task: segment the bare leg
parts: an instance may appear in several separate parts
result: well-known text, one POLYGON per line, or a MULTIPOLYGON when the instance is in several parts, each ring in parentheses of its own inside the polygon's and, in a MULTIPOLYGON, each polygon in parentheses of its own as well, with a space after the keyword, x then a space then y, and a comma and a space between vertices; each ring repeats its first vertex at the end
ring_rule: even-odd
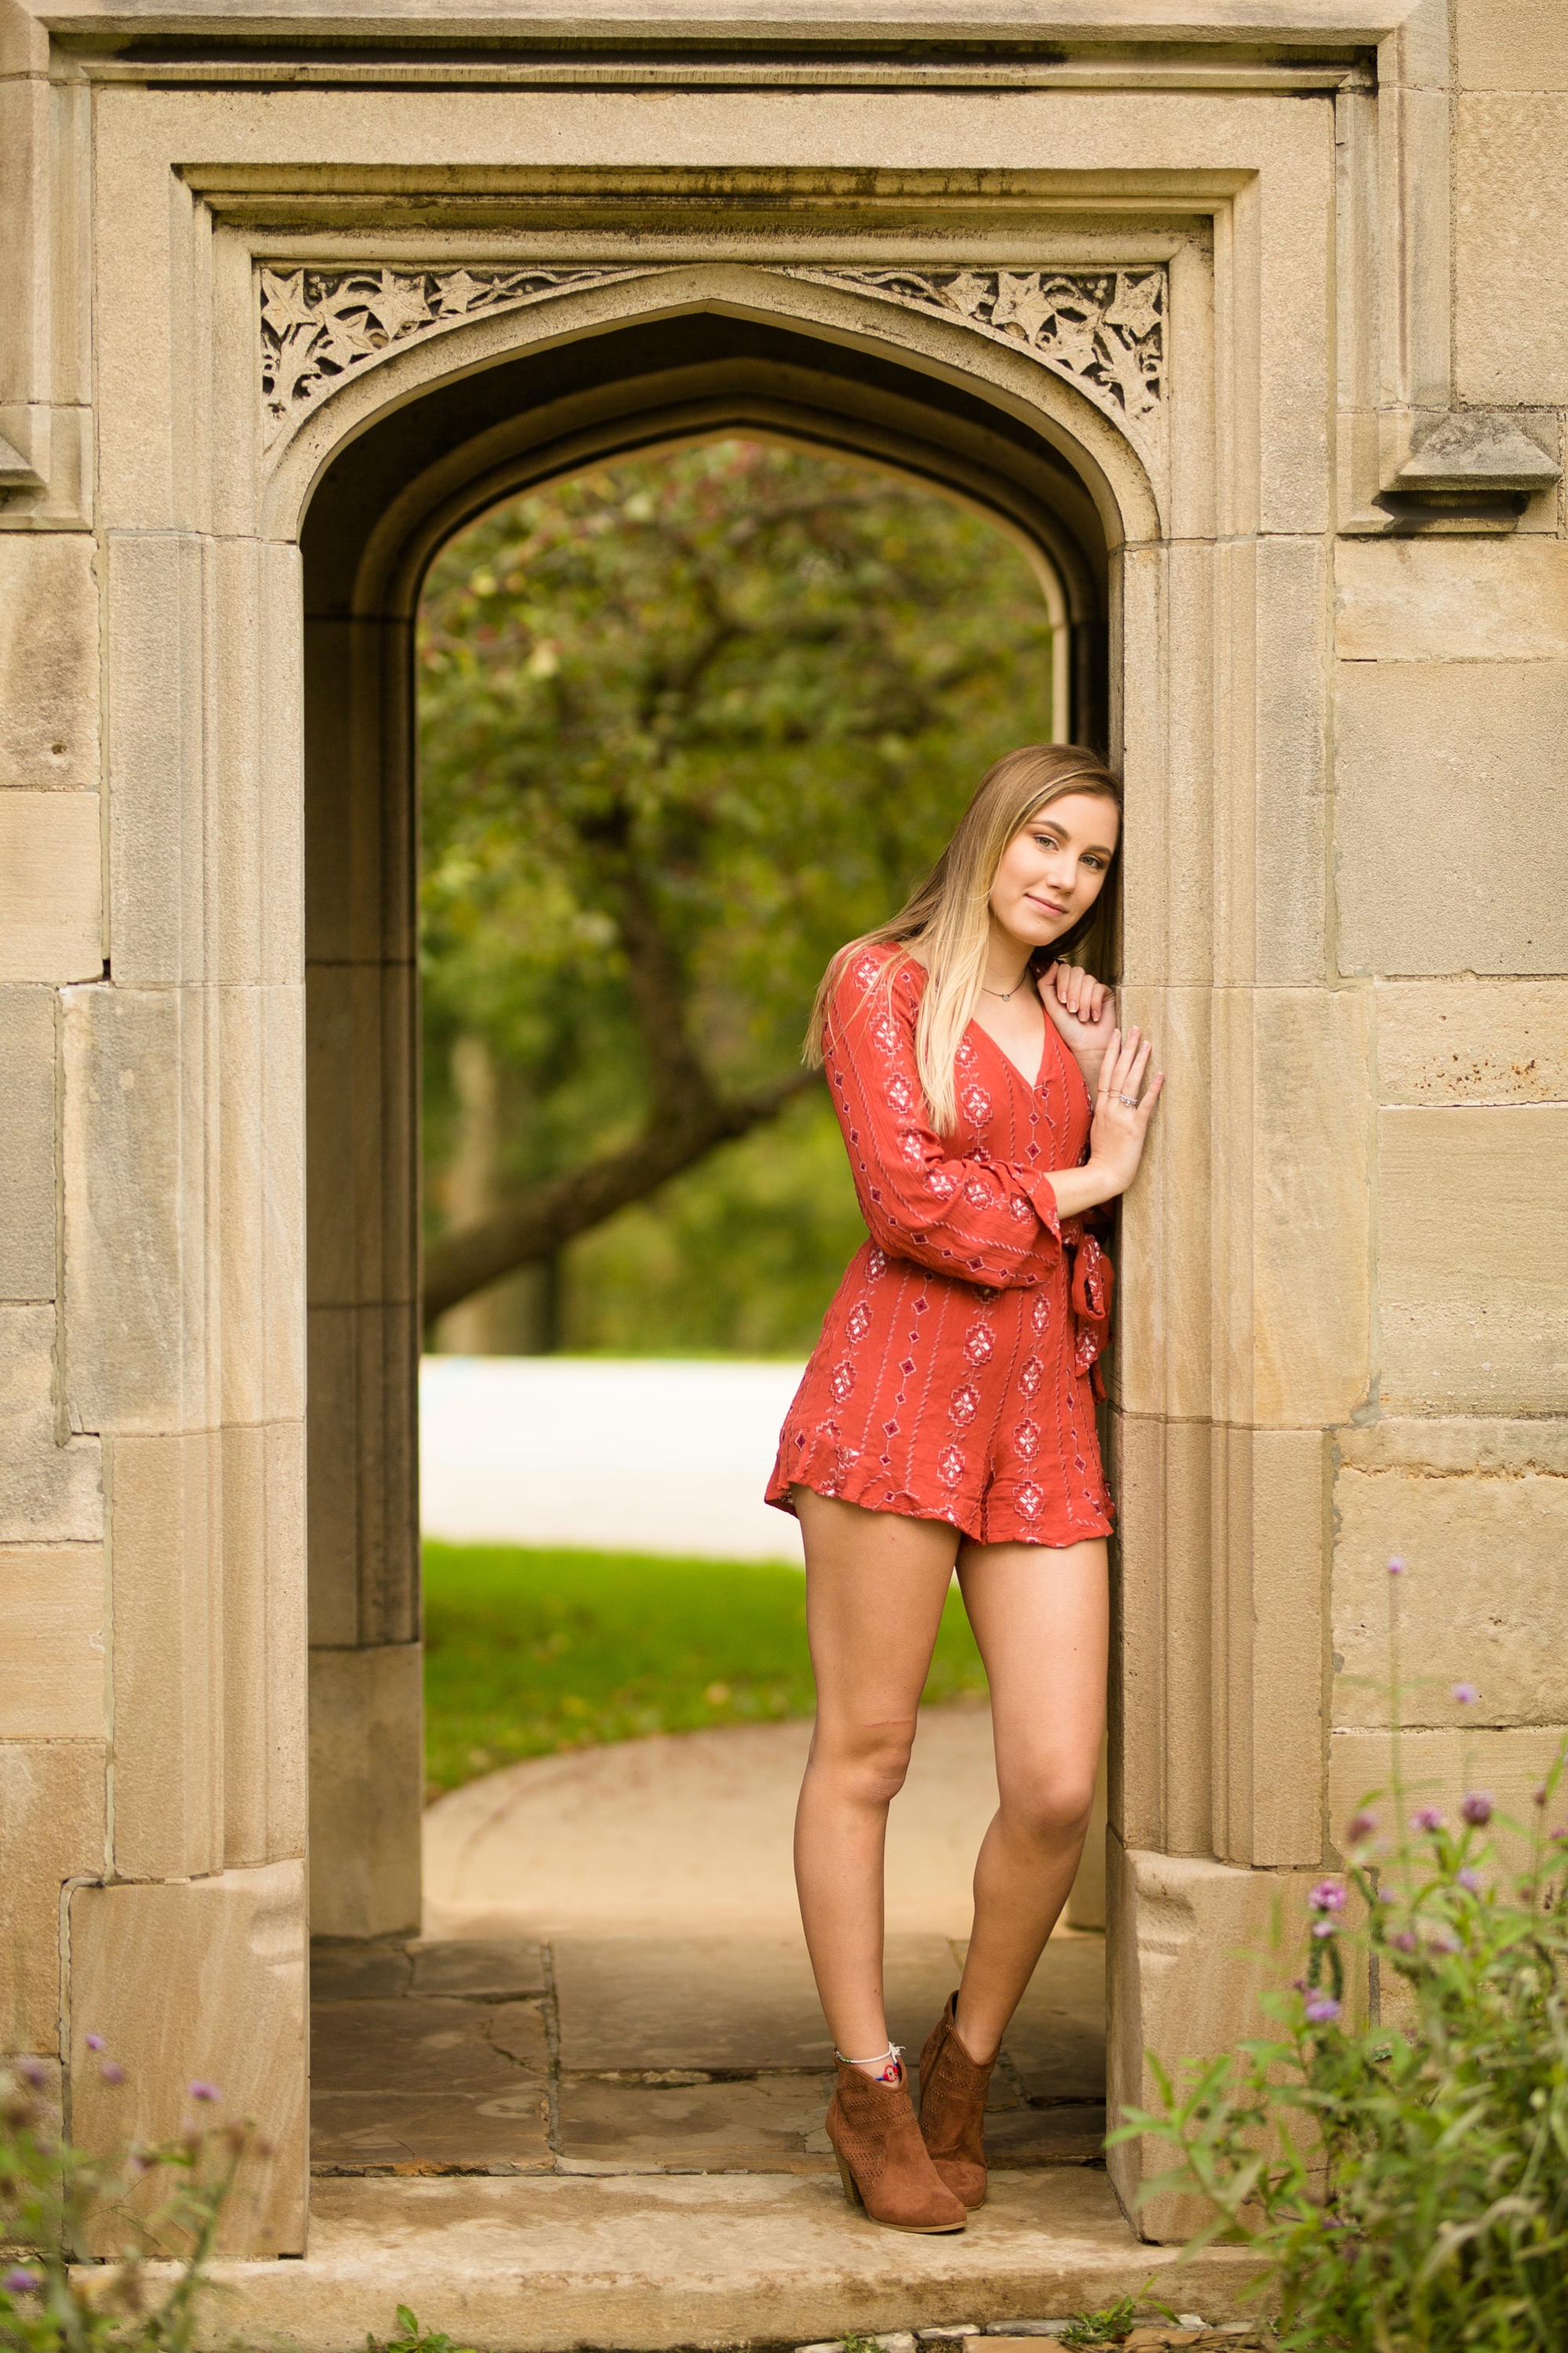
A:
POLYGON ((1106 1544, 1096 1538, 1060 1550, 1015 1545, 963 1547, 958 1564, 962 1590, 990 1682, 1000 1804, 981 1847, 974 1877, 975 1919, 955 2011, 959 2039, 976 2063, 992 2059, 1072 1886, 1089 1820, 1104 1715, 1108 1652, 1109 1607, 1106 1544))
POLYGON ((883 1862, 888 1807, 904 1780, 915 1732, 919 1697, 927 1675, 960 1538, 947 1525, 867 1510, 796 1487, 792 1491, 805 1539, 807 1626, 817 1693, 816 1724, 796 1815, 795 1869, 805 1933, 825 2014, 837 2048, 852 2058, 869 2058, 888 2046, 883 1985, 883 1862))

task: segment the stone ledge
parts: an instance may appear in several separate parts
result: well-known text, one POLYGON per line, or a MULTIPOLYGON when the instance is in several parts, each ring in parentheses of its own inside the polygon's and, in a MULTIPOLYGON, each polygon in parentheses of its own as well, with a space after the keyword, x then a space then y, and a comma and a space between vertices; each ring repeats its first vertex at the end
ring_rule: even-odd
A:
POLYGON ((1169 2272, 1167 2299, 1215 2319, 1247 2315, 1239 2295, 1257 2265, 1240 2250, 1211 2248, 1178 2272, 1179 2250, 1142 2244, 1125 2219, 1103 2172, 1079 2169, 992 2176, 992 2197, 961 2237, 922 2238, 882 2229, 847 2212, 837 2180, 795 2176, 318 2180, 308 2254, 301 2261, 219 2263, 199 2343, 205 2349, 242 2345, 279 2353, 362 2353, 366 2334, 387 2337, 398 2302, 410 2304, 423 2325, 495 2353, 563 2353, 577 2346, 655 2353, 657 2348, 803 2343, 840 2334, 1097 2308, 1169 2272))

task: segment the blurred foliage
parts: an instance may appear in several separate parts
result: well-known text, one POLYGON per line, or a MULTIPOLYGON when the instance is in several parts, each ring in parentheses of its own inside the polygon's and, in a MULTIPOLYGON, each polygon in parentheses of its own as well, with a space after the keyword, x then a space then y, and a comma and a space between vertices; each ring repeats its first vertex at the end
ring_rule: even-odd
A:
MULTIPOLYGON (((482 1039, 496 1074, 494 1176, 498 1201, 632 1141, 654 1103, 649 1040, 668 1033, 668 1004, 700 1072, 721 1096, 789 1076, 816 980, 834 949, 896 908, 934 859, 987 764, 1008 746, 1050 736, 1050 624, 1028 560, 998 529, 931 493, 835 459, 733 438, 584 475, 506 504, 451 543, 429 575, 419 639, 427 1236, 433 1241, 455 1223, 450 1171, 461 1140, 452 1055, 462 1034, 482 1039)), ((807 1345, 860 1227, 826 1106, 816 1090, 772 1128, 754 1131, 569 1247, 563 1335, 568 1345, 649 1354, 692 1348, 794 1352, 807 1345)))
MULTIPOLYGON (((790 1565, 426 1542, 424 1548, 426 1776, 432 1790, 456 1786, 520 1758, 652 1734, 812 1715, 816 1698, 805 1635, 804 1576, 790 1565)), ((984 1695, 985 1675, 956 1588, 949 1595, 925 1692, 925 1704, 984 1695)))

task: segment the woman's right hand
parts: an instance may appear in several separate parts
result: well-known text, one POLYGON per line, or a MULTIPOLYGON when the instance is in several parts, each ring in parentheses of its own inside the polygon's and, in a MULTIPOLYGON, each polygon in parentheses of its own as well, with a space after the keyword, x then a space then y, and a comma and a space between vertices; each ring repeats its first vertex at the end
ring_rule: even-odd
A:
POLYGON ((1128 1189, 1138 1171, 1151 1118, 1163 1084, 1163 1073, 1157 1071, 1144 1087, 1152 1047, 1135 1025, 1125 1033, 1114 1030, 1101 1065, 1093 1111, 1087 1170, 1098 1173, 1106 1184, 1101 1198, 1114 1198, 1128 1189))

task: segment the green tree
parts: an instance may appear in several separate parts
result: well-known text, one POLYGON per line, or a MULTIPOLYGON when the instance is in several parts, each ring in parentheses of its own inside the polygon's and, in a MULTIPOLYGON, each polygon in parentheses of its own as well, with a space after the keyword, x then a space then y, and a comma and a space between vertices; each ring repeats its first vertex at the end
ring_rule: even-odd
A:
POLYGON ((541 1260, 776 1115, 810 1084, 797 1060, 805 1016, 823 965, 837 944, 895 908, 932 860, 985 765, 1005 747, 1051 734, 1049 621, 1027 559, 985 521, 901 481, 829 458, 733 438, 579 477, 502 507, 457 539, 432 568, 419 644, 427 1138, 432 1176, 425 1306, 430 1319, 513 1269, 541 1260), (457 1128, 452 1050, 460 1037, 481 1039, 497 1071, 504 1198, 480 1214, 457 1217, 448 1176, 457 1128))

